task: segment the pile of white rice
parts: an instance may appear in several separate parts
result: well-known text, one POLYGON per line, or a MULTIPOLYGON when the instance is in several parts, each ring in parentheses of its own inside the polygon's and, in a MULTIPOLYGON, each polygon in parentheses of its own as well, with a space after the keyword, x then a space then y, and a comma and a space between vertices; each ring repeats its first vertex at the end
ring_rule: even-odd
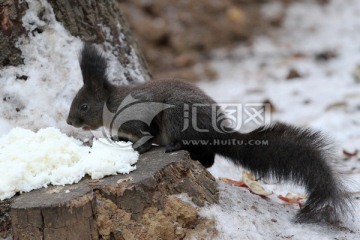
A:
POLYGON ((47 187, 49 184, 56 185, 63 185, 76 183, 87 174, 93 179, 97 179, 102 178, 107 175, 114 175, 118 173, 129 173, 137 168, 133 165, 137 162, 139 154, 131 148, 130 144, 124 144, 122 147, 109 144, 105 139, 96 140, 91 148, 83 145, 81 141, 77 140, 62 133, 57 128, 48 128, 39 130, 37 133, 21 128, 13 128, 7 135, 0 137, 0 200, 12 197, 17 192, 26 192, 43 187, 47 187))

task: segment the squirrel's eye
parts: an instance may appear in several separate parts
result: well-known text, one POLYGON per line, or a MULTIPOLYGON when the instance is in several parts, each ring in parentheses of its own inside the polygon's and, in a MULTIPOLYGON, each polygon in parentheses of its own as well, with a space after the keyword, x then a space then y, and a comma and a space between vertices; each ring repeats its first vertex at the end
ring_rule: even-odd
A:
POLYGON ((80 110, 84 112, 86 112, 89 108, 87 104, 83 104, 80 106, 80 110))

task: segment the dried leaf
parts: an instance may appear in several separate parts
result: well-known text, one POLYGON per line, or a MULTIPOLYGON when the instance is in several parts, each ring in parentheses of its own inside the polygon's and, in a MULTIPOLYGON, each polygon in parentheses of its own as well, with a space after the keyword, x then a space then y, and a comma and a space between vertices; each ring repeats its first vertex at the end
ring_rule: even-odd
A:
POLYGON ((248 187, 251 192, 258 195, 263 196, 267 196, 272 194, 272 192, 266 191, 262 185, 258 182, 254 180, 256 179, 250 174, 251 173, 245 172, 243 174, 243 180, 242 180, 248 187))
POLYGON ((343 154, 344 154, 346 159, 351 159, 349 158, 356 157, 358 155, 358 151, 357 148, 354 152, 350 152, 344 149, 343 150, 343 154))
POLYGON ((221 180, 225 182, 236 186, 248 188, 247 185, 245 185, 243 181, 237 181, 226 178, 218 178, 221 180))
POLYGON ((285 197, 281 195, 278 196, 278 198, 288 203, 292 204, 296 204, 300 206, 301 208, 304 204, 305 200, 305 196, 296 194, 288 193, 287 193, 285 197))
POLYGON ((226 178, 220 178, 220 180, 231 184, 236 186, 243 187, 249 189, 249 191, 257 195, 262 196, 267 196, 273 194, 273 192, 266 191, 260 183, 255 180, 254 176, 249 173, 244 171, 243 174, 243 178, 241 181, 237 181, 226 178))

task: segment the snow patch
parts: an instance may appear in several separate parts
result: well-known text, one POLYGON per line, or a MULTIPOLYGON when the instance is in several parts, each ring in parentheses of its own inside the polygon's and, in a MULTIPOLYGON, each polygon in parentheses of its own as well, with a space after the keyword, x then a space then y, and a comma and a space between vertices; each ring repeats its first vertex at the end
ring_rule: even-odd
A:
POLYGON ((56 185, 61 185, 77 183, 87 174, 93 179, 99 179, 109 175, 115 175, 118 173, 129 173, 137 168, 133 165, 137 162, 139 154, 133 150, 129 144, 122 144, 121 148, 107 143, 105 139, 94 140, 93 147, 83 146, 81 141, 77 140, 62 133, 57 129, 52 127, 40 130, 36 133, 26 129, 15 127, 7 134, 0 138, 0 200, 12 197, 17 192, 26 192, 43 187, 47 187, 49 184, 56 185))

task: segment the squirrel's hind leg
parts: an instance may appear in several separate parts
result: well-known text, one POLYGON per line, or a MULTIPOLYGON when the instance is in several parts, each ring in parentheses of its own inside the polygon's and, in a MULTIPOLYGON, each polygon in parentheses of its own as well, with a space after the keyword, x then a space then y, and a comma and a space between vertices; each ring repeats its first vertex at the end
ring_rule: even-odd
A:
POLYGON ((186 149, 189 151, 191 159, 196 160, 198 160, 205 168, 209 168, 210 167, 214 164, 215 158, 215 153, 211 152, 210 152, 205 148, 200 148, 202 147, 196 148, 192 147, 191 149, 186 149))
POLYGON ((173 142, 171 143, 166 145, 165 148, 165 152, 168 153, 174 152, 176 151, 183 150, 184 148, 183 144, 179 142, 173 142))
POLYGON ((213 153, 204 153, 203 156, 202 154, 198 160, 205 168, 209 168, 214 164, 215 160, 215 154, 213 153))

